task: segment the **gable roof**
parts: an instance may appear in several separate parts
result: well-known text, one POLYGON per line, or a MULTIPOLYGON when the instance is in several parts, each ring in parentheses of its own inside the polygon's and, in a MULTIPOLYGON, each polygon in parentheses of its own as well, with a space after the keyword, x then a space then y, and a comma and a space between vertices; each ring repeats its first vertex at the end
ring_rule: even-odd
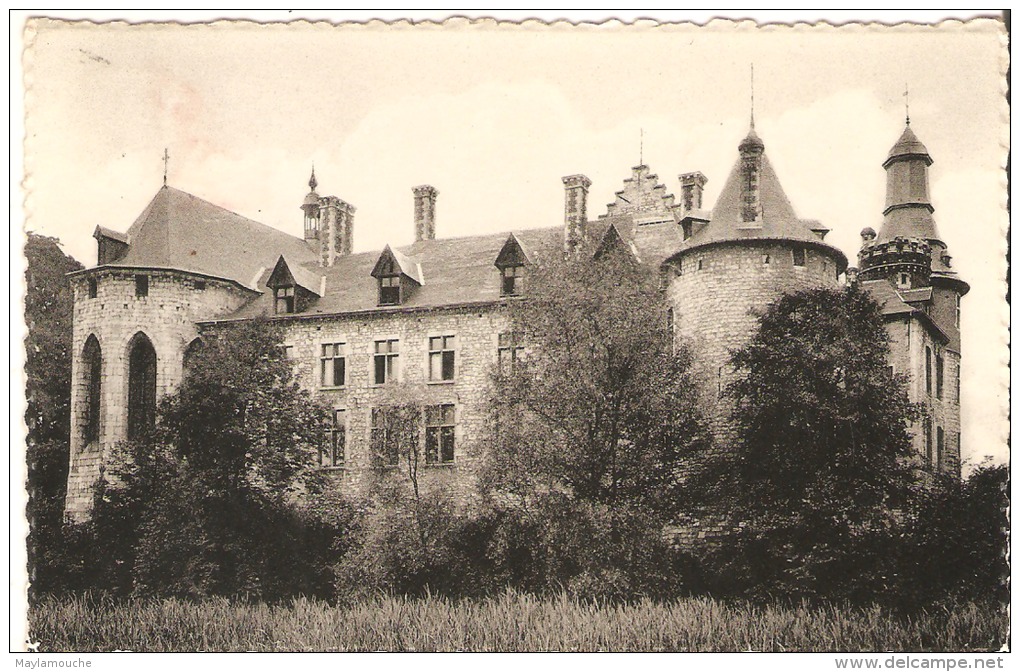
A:
POLYGON ((869 293, 879 305, 881 313, 885 319, 894 319, 899 317, 916 318, 941 342, 947 343, 951 340, 944 330, 940 328, 927 312, 910 304, 906 301, 919 301, 917 297, 922 290, 899 290, 886 280, 870 280, 861 283, 861 287, 869 293))
POLYGON ((285 257, 281 255, 265 284, 269 288, 283 287, 294 285, 301 287, 313 294, 321 297, 324 292, 322 288, 323 282, 323 277, 315 272, 293 264, 288 263, 285 257))
POLYGON ((250 289, 255 289, 253 279, 275 263, 283 253, 293 265, 316 261, 316 254, 304 240, 244 217, 175 188, 163 186, 125 234, 130 245, 126 254, 113 265, 122 267, 159 268, 182 270, 230 280, 250 289))
POLYGON ((519 239, 511 232, 509 236, 495 259, 494 264, 497 268, 505 268, 511 266, 518 266, 532 263, 530 257, 524 249, 519 239))
POLYGON ((402 274, 413 280, 419 285, 424 285, 424 280, 421 265, 419 261, 387 245, 380 254, 378 259, 370 274, 373 277, 378 278, 389 274, 388 268, 394 267, 402 274))
POLYGON ((602 236, 593 253, 593 257, 597 259, 611 252, 620 251, 627 253, 635 260, 640 263, 640 256, 636 247, 632 241, 625 241, 615 224, 610 224, 602 236))

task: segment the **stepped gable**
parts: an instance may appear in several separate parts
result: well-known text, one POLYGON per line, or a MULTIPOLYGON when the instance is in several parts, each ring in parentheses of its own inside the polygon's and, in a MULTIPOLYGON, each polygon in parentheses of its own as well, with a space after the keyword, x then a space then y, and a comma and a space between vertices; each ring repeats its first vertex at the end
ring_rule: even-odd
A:
MULTIPOLYGON (((321 268, 313 261, 302 264, 307 270, 325 277, 325 295, 309 304, 306 310, 286 317, 302 317, 374 311, 380 313, 494 302, 500 300, 500 277, 495 262, 509 235, 505 232, 472 237, 421 240, 410 245, 391 248, 396 255, 419 267, 422 284, 398 306, 379 306, 378 281, 371 274, 381 254, 380 250, 353 254, 338 258, 332 267, 321 268)), ((533 262, 562 254, 563 227, 512 231, 533 262)), ((273 313, 273 295, 265 287, 270 272, 265 272, 259 280, 259 289, 266 293, 224 319, 238 320, 273 313)))
POLYGON ((658 182, 658 175, 650 173, 647 165, 641 164, 632 168, 632 176, 624 180, 623 188, 615 193, 615 200, 607 205, 607 212, 599 218, 606 219, 621 216, 631 216, 640 221, 646 218, 653 219, 673 219, 674 196, 666 192, 666 185, 658 182))
POLYGON ((130 246, 125 256, 109 266, 172 269, 192 272, 233 281, 250 289, 255 289, 253 280, 261 270, 272 269, 281 254, 286 256, 289 262, 300 264, 316 261, 316 253, 301 239, 242 216, 175 188, 163 186, 126 233, 130 246))

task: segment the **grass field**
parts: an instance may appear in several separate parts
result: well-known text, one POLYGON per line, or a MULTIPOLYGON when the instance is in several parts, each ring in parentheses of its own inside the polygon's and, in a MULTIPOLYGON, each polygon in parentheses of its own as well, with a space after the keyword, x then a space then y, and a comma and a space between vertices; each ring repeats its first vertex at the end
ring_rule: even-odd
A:
POLYGON ((218 599, 196 604, 174 600, 90 600, 82 598, 46 599, 30 612, 32 638, 42 651, 371 651, 998 651, 1007 636, 1008 621, 1005 614, 973 605, 900 619, 881 609, 850 610, 827 607, 757 607, 744 603, 726 604, 706 598, 686 599, 668 603, 645 602, 629 605, 597 605, 580 603, 565 596, 544 599, 511 593, 487 599, 454 603, 441 598, 413 599, 383 597, 342 609, 311 600, 297 600, 284 605, 240 604, 218 599))

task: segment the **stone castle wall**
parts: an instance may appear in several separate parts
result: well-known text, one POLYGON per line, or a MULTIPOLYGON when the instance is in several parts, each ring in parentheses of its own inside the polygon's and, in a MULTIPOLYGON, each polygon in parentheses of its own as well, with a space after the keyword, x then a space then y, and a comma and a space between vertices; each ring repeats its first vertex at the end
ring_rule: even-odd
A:
POLYGON ((742 347, 758 324, 752 309, 760 309, 785 292, 820 286, 835 286, 839 284, 836 257, 812 248, 805 249, 805 266, 794 266, 792 244, 762 241, 751 243, 732 243, 692 249, 684 254, 668 289, 668 298, 673 309, 676 335, 692 348, 703 414, 709 421, 717 449, 724 450, 734 442, 735 432, 729 419, 731 403, 719 394, 732 379, 732 370, 729 364, 729 350, 742 347))
POLYGON ((71 278, 74 297, 73 321, 70 460, 65 510, 70 519, 80 520, 87 516, 92 504, 92 488, 113 446, 127 436, 127 400, 129 347, 134 336, 141 332, 149 338, 156 352, 156 379, 157 397, 166 393, 181 381, 184 351, 198 334, 196 323, 236 309, 252 295, 230 283, 176 271, 147 271, 101 269, 71 278), (87 380, 83 351, 90 335, 96 338, 101 349, 102 365, 99 440, 85 446, 85 420, 87 413, 87 380), (148 275, 148 296, 136 296, 135 275, 148 275), (96 297, 89 298, 88 281, 96 279, 96 297))
POLYGON ((355 496, 369 496, 381 479, 407 481, 406 467, 381 467, 374 463, 370 444, 371 410, 411 395, 415 402, 425 405, 453 404, 455 408, 455 444, 453 464, 427 465, 422 455, 419 467, 419 482, 425 489, 442 485, 463 506, 474 497, 475 478, 485 445, 488 416, 486 408, 491 388, 491 374, 497 363, 498 334, 507 329, 506 319, 497 306, 425 311, 395 311, 286 321, 285 338, 301 386, 313 391, 333 408, 347 411, 345 466, 329 470, 344 491, 355 496), (429 382, 429 337, 456 336, 454 380, 439 382, 429 382), (400 375, 396 383, 378 386, 373 384, 373 361, 375 340, 398 339, 400 375), (342 388, 322 388, 320 354, 323 343, 345 343, 346 352, 346 382, 342 388))

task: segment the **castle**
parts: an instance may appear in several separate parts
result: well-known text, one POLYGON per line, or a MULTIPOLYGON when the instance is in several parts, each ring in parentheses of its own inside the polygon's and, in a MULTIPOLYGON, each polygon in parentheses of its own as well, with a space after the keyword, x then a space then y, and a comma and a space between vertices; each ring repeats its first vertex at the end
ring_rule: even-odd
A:
POLYGON ((699 172, 681 174, 677 200, 645 165, 637 165, 602 215, 588 219, 588 177, 564 176, 564 221, 557 226, 451 239, 436 238, 436 188, 426 185, 413 188, 415 243, 405 247, 352 254, 355 207, 336 196, 319 196, 314 170, 303 203, 304 239, 253 221, 164 184, 125 234, 97 226, 98 265, 70 275, 73 294, 72 432, 65 515, 77 521, 89 517, 92 490, 117 442, 137 436, 154 422, 157 398, 177 386, 205 328, 267 314, 283 326, 286 350, 301 385, 321 395, 335 409, 318 460, 345 488, 357 491, 380 470, 378 436, 392 391, 398 383, 421 385, 429 394, 424 415, 425 479, 439 479, 466 495, 484 448, 487 394, 492 366, 511 366, 526 344, 510 329, 502 306, 527 295, 529 269, 556 254, 620 244, 661 273, 676 335, 693 347, 703 409, 719 445, 732 440, 728 402, 720 393, 729 378, 728 351, 746 341, 755 324, 751 311, 787 291, 859 281, 880 302, 891 339, 890 367, 910 377, 909 396, 928 410, 914 433, 914 447, 921 470, 960 473, 960 300, 969 288, 952 269, 949 253, 936 228, 928 188, 929 155, 908 124, 886 159, 887 195, 881 230, 863 229, 858 269, 850 269, 844 253, 824 240, 829 230, 818 221, 799 219, 780 184, 751 121, 750 133, 739 145, 737 159, 712 211, 701 202, 707 178, 699 172))

